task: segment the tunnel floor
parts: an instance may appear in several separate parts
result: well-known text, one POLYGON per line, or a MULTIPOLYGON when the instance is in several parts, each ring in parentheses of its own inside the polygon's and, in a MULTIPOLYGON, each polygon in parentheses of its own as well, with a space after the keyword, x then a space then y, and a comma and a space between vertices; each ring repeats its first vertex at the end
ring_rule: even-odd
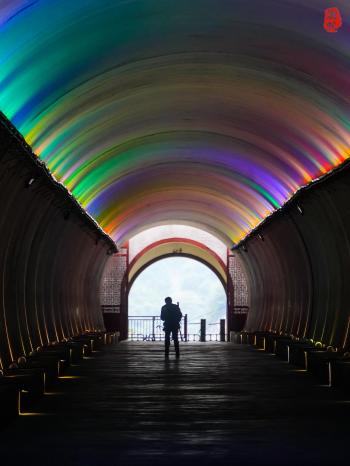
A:
POLYGON ((350 396, 320 384, 308 374, 251 347, 224 343, 186 343, 181 346, 181 359, 176 361, 173 353, 167 363, 164 359, 161 343, 125 343, 108 347, 70 368, 66 377, 60 379, 56 387, 33 407, 34 414, 19 417, 1 432, 0 464, 9 465, 25 464, 60 465, 110 465, 221 464, 326 465, 343 464, 348 450, 350 396))

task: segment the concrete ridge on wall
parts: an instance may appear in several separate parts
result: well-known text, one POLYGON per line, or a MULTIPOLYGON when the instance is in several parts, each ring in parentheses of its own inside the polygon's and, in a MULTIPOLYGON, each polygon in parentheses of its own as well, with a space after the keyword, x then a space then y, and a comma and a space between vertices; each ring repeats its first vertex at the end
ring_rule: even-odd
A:
POLYGON ((342 172, 350 170, 350 159, 347 159, 338 166, 323 175, 297 190, 287 202, 286 202, 279 208, 274 211, 263 220, 240 241, 231 248, 232 251, 239 249, 245 250, 246 242, 252 238, 260 235, 263 228, 275 221, 282 215, 288 212, 292 208, 294 208, 297 203, 301 201, 302 197, 307 193, 314 190, 319 186, 331 182, 335 176, 339 176, 342 172))
POLYGON ((55 181, 43 163, 38 160, 12 125, 0 114, 0 203, 1 207, 0 228, 0 370, 6 372, 12 364, 17 364, 19 358, 31 356, 41 348, 65 341, 83 333, 105 331, 99 296, 100 280, 109 255, 116 251, 116 245, 81 208, 65 188, 55 181))
POLYGON ((244 242, 237 247, 235 252, 243 262, 249 278, 251 297, 251 304, 245 329, 250 332, 265 331, 314 340, 343 352, 350 351, 350 314, 349 310, 350 292, 348 281, 350 266, 350 163, 346 162, 331 173, 300 191, 279 213, 271 218, 244 242))
POLYGON ((56 201, 65 209, 64 215, 68 218, 71 213, 75 213, 84 226, 94 235, 96 235, 96 241, 104 241, 108 249, 108 254, 112 254, 118 251, 116 244, 113 240, 88 213, 79 203, 63 184, 56 180, 46 165, 39 157, 34 154, 31 148, 13 124, 7 118, 0 110, 0 125, 8 131, 11 135, 12 139, 18 142, 21 148, 21 155, 25 154, 27 161, 33 165, 33 179, 39 178, 44 178, 48 185, 50 186, 57 197, 56 201))

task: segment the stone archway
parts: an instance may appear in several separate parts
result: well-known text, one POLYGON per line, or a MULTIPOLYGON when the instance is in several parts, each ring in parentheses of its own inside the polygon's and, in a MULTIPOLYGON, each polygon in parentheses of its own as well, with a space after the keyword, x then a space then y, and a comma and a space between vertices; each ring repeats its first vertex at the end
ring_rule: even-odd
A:
POLYGON ((137 276, 153 263, 167 257, 188 257, 201 262, 213 271, 221 282, 225 290, 227 298, 227 332, 241 330, 244 326, 248 308, 248 287, 246 275, 238 258, 225 246, 220 249, 204 237, 195 238, 189 237, 172 236, 160 238, 155 241, 141 242, 141 246, 135 249, 132 243, 132 239, 128 242, 115 254, 111 256, 107 264, 101 283, 101 303, 104 320, 107 331, 120 331, 120 339, 126 339, 128 334, 128 297, 130 289, 137 276))
POLYGON ((176 256, 185 257, 190 257, 201 262, 210 268, 217 276, 225 288, 227 287, 227 269, 226 265, 220 257, 212 249, 200 242, 186 238, 169 238, 160 240, 149 245, 139 252, 135 258, 130 263, 128 269, 128 281, 131 287, 132 283, 143 270, 154 262, 163 258, 176 256))

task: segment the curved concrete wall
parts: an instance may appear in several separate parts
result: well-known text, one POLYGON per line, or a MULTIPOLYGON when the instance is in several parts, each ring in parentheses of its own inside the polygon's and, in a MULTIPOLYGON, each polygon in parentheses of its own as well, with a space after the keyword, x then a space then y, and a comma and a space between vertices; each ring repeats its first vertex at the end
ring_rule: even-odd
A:
MULTIPOLYGON (((99 298, 99 284, 108 254, 116 250, 115 245, 96 225, 78 205, 61 185, 57 184, 8 121, 0 116, 0 340, 0 367, 6 367, 10 362, 40 346, 89 330, 103 329, 99 298)), ((346 163, 343 167, 310 187, 302 190, 278 212, 265 222, 243 242, 238 246, 237 253, 243 262, 249 278, 250 298, 250 310, 246 326, 249 331, 266 330, 310 338, 334 346, 349 349, 350 342, 349 327, 350 299, 349 273, 350 269, 350 164, 346 163)))
POLYGON ((247 331, 265 330, 280 332, 297 336, 310 338, 336 347, 349 349, 350 279, 350 164, 344 166, 313 185, 300 191, 284 208, 269 219, 248 238, 239 245, 237 252, 244 262, 249 277, 251 294, 251 307, 246 326, 247 331))
POLYGON ((35 157, 18 133, 2 116, 0 122, 0 204, 1 208, 0 229, 0 367, 7 367, 10 362, 40 346, 91 330, 104 329, 99 300, 99 288, 100 278, 109 252, 115 251, 115 245, 94 223, 61 185, 55 182, 45 168, 35 157))

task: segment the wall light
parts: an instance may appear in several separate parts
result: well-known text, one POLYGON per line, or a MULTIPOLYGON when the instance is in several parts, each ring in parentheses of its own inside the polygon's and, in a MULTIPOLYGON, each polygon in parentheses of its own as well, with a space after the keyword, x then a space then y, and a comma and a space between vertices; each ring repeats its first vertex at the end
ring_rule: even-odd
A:
POLYGON ((302 207, 299 205, 297 205, 297 209, 301 215, 304 215, 304 211, 302 207))
POLYGON ((36 180, 36 178, 32 176, 33 177, 31 177, 27 180, 25 184, 26 188, 28 188, 32 186, 36 180))

